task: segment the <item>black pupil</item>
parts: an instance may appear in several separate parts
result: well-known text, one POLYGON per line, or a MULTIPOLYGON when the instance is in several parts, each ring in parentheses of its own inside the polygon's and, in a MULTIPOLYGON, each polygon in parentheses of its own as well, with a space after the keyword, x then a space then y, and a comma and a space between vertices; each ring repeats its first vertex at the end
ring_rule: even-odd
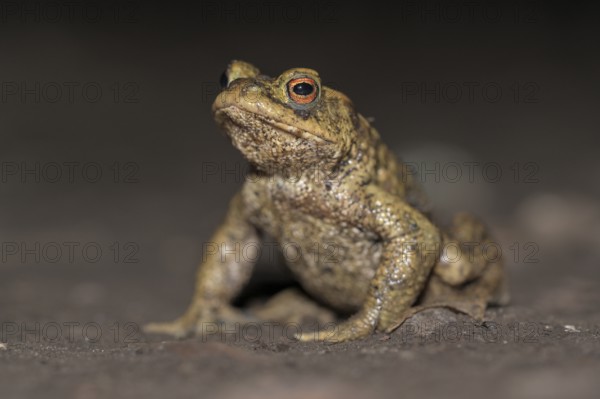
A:
POLYGON ((226 73, 225 71, 221 74, 220 81, 220 85, 222 89, 226 88, 228 85, 228 78, 226 73))
POLYGON ((298 95, 306 96, 311 94, 314 90, 314 86, 308 83, 297 83, 293 88, 293 92, 298 95))

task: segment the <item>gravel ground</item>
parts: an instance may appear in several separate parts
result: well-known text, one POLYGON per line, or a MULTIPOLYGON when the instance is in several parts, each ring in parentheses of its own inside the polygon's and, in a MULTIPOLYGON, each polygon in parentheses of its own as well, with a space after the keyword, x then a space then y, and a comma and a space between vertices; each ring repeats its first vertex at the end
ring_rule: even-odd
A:
POLYGON ((124 271, 114 267, 104 273, 71 273, 82 265, 42 270, 8 268, 0 285, 0 302, 4 304, 2 320, 4 346, 0 350, 0 393, 3 398, 40 397, 57 398, 143 397, 268 397, 275 395, 294 397, 362 397, 377 392, 384 397, 440 397, 456 398, 472 395, 491 397, 594 397, 600 386, 596 376, 600 369, 600 322, 598 278, 574 267, 563 270, 544 262, 526 270, 512 269, 514 284, 512 306, 488 310, 483 326, 447 310, 431 310, 415 316, 391 335, 378 334, 364 341, 333 345, 298 343, 289 338, 293 330, 265 326, 261 329, 241 329, 228 334, 178 340, 142 335, 137 327, 146 321, 173 317, 181 308, 181 303, 166 304, 162 297, 186 299, 176 284, 166 289, 158 283, 168 277, 146 274, 141 280, 135 269, 124 271))

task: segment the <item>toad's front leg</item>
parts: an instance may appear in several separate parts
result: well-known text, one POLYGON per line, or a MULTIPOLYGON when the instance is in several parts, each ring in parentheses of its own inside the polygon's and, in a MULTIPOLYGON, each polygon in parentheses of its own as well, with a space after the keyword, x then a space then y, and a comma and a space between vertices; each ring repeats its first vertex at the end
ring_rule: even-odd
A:
POLYGON ((297 338, 302 341, 319 341, 339 342, 364 338, 376 330, 387 332, 395 327, 423 290, 429 275, 439 255, 441 239, 439 231, 425 216, 398 198, 374 186, 367 186, 361 196, 368 199, 366 206, 351 205, 345 214, 361 227, 375 232, 383 241, 383 251, 376 274, 371 283, 366 300, 358 313, 332 330, 300 334, 297 338))
POLYGON ((253 259, 258 258, 251 251, 258 250, 258 237, 255 228, 248 223, 243 213, 243 208, 239 193, 232 201, 225 221, 215 233, 211 239, 209 251, 203 255, 205 260, 198 269, 195 291, 192 302, 185 313, 180 317, 172 322, 160 323, 150 323, 144 327, 144 331, 150 333, 159 333, 182 337, 194 332, 202 333, 208 327, 207 323, 241 323, 249 321, 249 318, 229 304, 248 281, 253 268, 253 259))

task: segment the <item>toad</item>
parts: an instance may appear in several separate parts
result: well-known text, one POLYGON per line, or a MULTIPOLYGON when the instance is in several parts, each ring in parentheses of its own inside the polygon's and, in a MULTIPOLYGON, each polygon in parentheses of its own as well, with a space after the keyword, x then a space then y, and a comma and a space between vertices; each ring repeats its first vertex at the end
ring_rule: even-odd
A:
POLYGON ((286 263, 303 290, 278 294, 254 315, 266 319, 290 319, 298 316, 295 312, 320 312, 327 309, 351 316, 331 329, 297 334, 298 340, 340 342, 364 338, 375 332, 390 332, 416 312, 433 307, 448 307, 482 320, 487 304, 507 302, 502 261, 485 256, 485 246, 492 241, 486 227, 475 217, 465 213, 458 214, 450 227, 442 229, 431 220, 425 196, 415 177, 384 143, 376 129, 355 108, 347 96, 322 84, 318 73, 312 69, 293 68, 274 78, 264 75, 252 64, 233 60, 222 77, 223 88, 212 106, 215 121, 253 168, 241 189, 231 201, 224 221, 210 240, 219 249, 208 252, 198 270, 194 296, 187 311, 176 321, 146 325, 145 332, 170 334, 179 337, 201 331, 202 322, 244 323, 251 317, 231 304, 249 280, 256 259, 253 255, 265 234, 275 238, 281 247, 294 247, 296 256, 286 256, 286 263))

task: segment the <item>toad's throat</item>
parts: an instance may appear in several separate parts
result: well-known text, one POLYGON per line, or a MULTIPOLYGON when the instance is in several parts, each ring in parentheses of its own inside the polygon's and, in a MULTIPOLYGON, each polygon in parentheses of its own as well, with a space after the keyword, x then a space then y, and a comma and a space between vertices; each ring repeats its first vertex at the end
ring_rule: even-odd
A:
POLYGON ((228 125, 233 125, 238 129, 243 130, 247 130, 251 129, 251 123, 244 123, 243 120, 254 120, 277 131, 294 137, 313 141, 319 144, 332 142, 316 134, 276 120, 256 113, 241 109, 235 106, 220 109, 216 111, 216 121, 229 132, 228 125))

